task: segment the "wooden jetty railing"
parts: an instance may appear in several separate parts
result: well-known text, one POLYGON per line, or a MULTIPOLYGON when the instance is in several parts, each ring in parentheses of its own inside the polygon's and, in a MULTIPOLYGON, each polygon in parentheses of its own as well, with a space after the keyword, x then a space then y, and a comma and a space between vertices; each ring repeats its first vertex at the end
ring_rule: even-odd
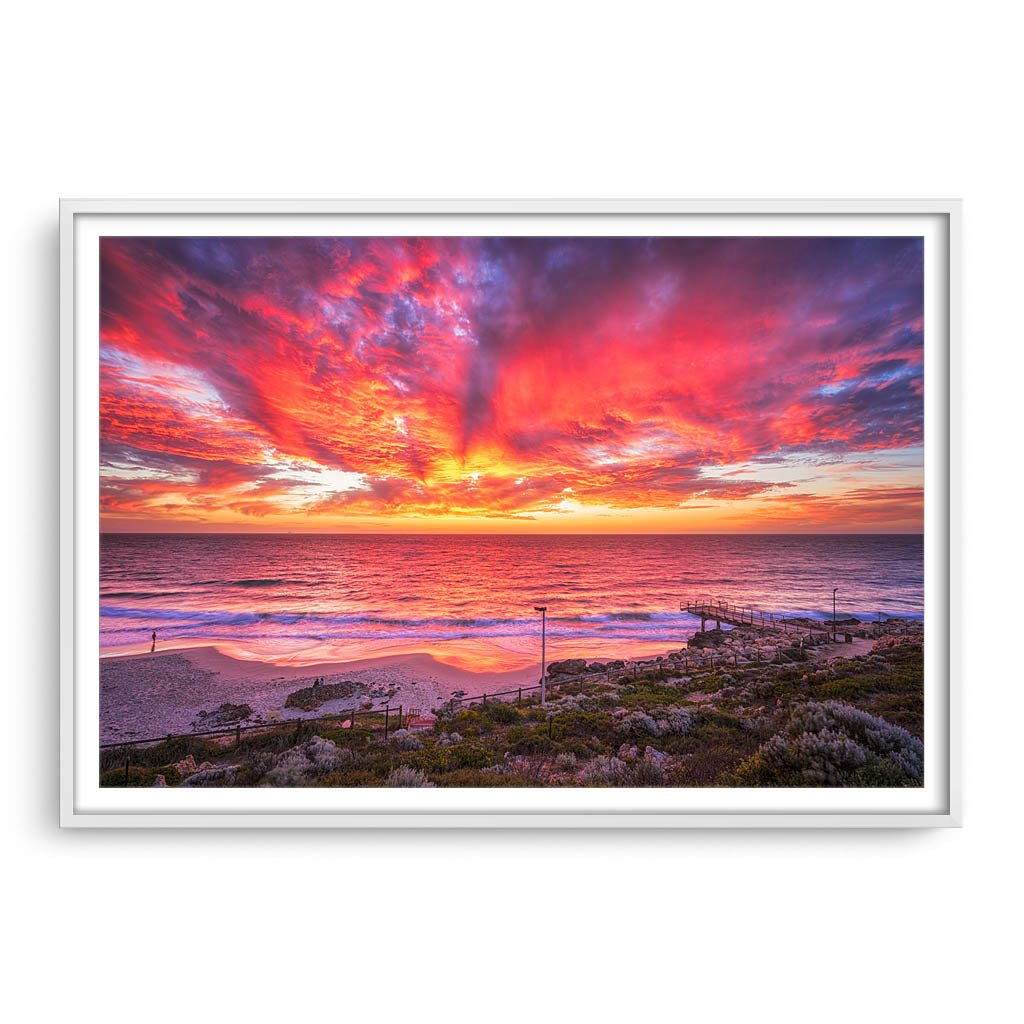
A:
POLYGON ((774 630, 789 633, 806 633, 810 635, 817 631, 829 634, 833 631, 830 623, 798 625, 786 622, 775 614, 750 607, 740 606, 726 601, 704 598, 693 601, 687 601, 680 604, 681 611, 701 618, 701 630, 704 631, 707 620, 715 620, 719 628, 722 622, 732 625, 750 625, 763 630, 774 630))

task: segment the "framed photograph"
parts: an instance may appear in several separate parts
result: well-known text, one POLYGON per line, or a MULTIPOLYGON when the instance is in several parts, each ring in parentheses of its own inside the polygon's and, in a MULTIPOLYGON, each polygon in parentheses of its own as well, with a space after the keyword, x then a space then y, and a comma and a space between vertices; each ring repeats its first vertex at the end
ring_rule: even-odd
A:
POLYGON ((960 824, 957 405, 960 205, 954 201, 68 201, 61 203, 61 824, 79 827, 904 827, 960 824))

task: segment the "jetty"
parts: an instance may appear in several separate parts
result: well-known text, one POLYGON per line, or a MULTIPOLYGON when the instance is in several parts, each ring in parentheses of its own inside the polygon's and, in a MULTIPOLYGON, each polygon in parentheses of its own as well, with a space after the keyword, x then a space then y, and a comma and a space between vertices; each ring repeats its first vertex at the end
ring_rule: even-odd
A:
POLYGON ((710 598, 701 598, 680 603, 680 611, 701 618, 701 632, 706 630, 707 621, 714 621, 719 630, 723 622, 732 626, 749 626, 764 632, 777 632, 805 636, 812 639, 832 636, 860 631, 826 622, 816 623, 810 620, 789 621, 774 613, 710 598))

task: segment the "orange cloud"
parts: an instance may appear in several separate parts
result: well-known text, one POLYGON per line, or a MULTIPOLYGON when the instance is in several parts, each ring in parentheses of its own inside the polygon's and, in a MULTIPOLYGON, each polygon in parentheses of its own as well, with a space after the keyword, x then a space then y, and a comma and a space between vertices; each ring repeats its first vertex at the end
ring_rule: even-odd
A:
POLYGON ((561 239, 105 238, 101 247, 101 510, 105 528, 496 529, 578 530, 687 529, 920 529, 922 423, 921 250, 917 239, 561 239), (851 485, 839 496, 824 465, 850 465, 851 485))

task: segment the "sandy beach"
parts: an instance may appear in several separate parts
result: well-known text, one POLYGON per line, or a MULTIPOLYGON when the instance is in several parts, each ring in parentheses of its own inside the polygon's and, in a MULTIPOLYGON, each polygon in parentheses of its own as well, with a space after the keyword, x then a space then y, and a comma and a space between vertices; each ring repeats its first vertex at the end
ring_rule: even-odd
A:
POLYGON ((347 661, 295 665, 234 657, 213 646, 195 646, 100 658, 102 720, 101 742, 188 732, 205 724, 201 716, 213 714, 224 703, 249 704, 255 720, 279 714, 282 719, 314 717, 371 703, 376 707, 389 703, 427 711, 459 689, 470 695, 536 684, 540 664, 503 671, 470 671, 421 652, 402 652, 347 661), (351 697, 326 702, 313 713, 283 706, 289 694, 312 685, 318 677, 327 684, 356 683, 351 697))
MULTIPOLYGON (((468 639, 435 644, 433 651, 424 651, 422 643, 394 644, 349 644, 347 653, 357 655, 343 660, 311 660, 310 652, 281 653, 273 660, 254 656, 251 646, 227 641, 197 645, 194 641, 171 641, 152 652, 143 644, 100 658, 101 742, 188 732, 206 726, 204 719, 225 703, 250 705, 255 720, 279 713, 282 719, 314 717, 371 703, 376 708, 388 703, 426 712, 459 691, 471 696, 535 685, 540 677, 540 657, 495 642, 468 639), (327 702, 311 713, 283 706, 289 694, 312 685, 318 677, 327 684, 356 683, 352 696, 327 702)), ((664 642, 634 643, 592 641, 588 643, 560 644, 548 658, 646 658, 666 653, 670 646, 664 642)))

